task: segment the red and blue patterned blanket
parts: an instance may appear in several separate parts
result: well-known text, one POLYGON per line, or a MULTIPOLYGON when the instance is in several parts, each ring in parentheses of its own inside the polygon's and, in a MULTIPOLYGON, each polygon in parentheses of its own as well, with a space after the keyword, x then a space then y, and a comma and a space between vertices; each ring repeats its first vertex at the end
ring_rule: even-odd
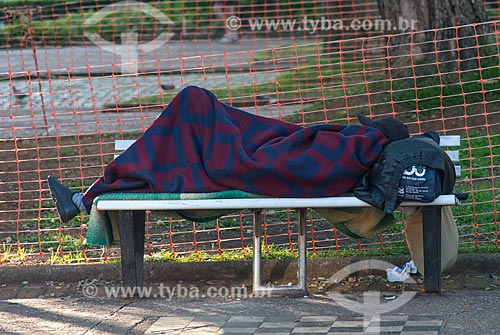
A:
POLYGON ((199 193, 238 190, 265 196, 282 197, 313 197, 336 196, 348 192, 369 169, 379 156, 388 140, 380 131, 375 128, 358 125, 348 125, 327 124, 304 127, 294 124, 254 115, 221 103, 212 92, 190 85, 182 90, 135 143, 107 166, 103 175, 88 190, 84 196, 85 207, 90 211, 93 199, 102 194, 113 192, 186 193, 199 193))

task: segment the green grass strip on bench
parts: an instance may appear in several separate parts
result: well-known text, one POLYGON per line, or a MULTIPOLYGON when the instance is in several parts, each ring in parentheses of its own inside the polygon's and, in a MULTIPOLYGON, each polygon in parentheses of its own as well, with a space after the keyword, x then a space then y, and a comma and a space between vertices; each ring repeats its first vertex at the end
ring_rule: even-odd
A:
POLYGON ((201 193, 134 193, 130 192, 124 193, 109 193, 101 195, 94 200, 94 204, 96 204, 100 201, 111 200, 130 200, 137 201, 160 200, 192 200, 215 199, 231 199, 254 198, 262 198, 263 196, 238 190, 228 190, 228 191, 201 193))
MULTIPOLYGON (((104 201, 108 200, 113 201, 125 200, 134 201, 169 200, 192 200, 215 199, 232 199, 255 198, 262 198, 263 196, 238 190, 228 190, 228 191, 201 193, 134 193, 130 192, 124 193, 109 193, 101 195, 94 200, 94 206, 100 201, 104 201)), ((187 220, 203 223, 204 222, 210 222, 224 215, 234 212, 236 210, 198 210, 194 209, 192 210, 176 210, 171 212, 178 214, 178 216, 187 220)))

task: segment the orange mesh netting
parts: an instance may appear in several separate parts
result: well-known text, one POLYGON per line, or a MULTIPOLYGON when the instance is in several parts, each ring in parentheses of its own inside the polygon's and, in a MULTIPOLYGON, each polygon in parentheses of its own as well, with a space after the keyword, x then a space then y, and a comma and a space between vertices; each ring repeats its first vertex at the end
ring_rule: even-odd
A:
MULTIPOLYGON (((454 190, 470 192, 470 198, 454 210, 460 234, 460 248, 465 251, 498 251, 498 180, 500 160, 500 70, 499 25, 497 21, 404 34, 391 34, 375 24, 380 17, 375 1, 285 1, 241 0, 230 20, 224 21, 216 15, 210 1, 157 1, 112 3, 108 1, 59 2, 28 5, 24 2, 0 9, 0 111, 0 177, 0 263, 67 262, 93 262, 120 257, 117 248, 99 248, 83 244, 88 216, 82 215, 65 225, 59 220, 46 183, 47 175, 54 175, 74 190, 83 191, 99 176, 113 157, 115 139, 136 139, 183 86, 196 85, 212 90, 224 102, 257 114, 306 125, 353 122, 360 113, 372 117, 393 116, 405 122, 412 134, 435 130, 446 135, 459 134, 462 140, 459 150, 462 173, 454 190), (238 35, 239 42, 222 44, 226 24, 238 35), (346 24, 342 27, 333 26, 340 20, 346 24)), ((246 253, 252 239, 252 215, 244 211, 204 224, 150 215, 147 221, 146 245, 149 255, 162 251, 173 255, 207 252, 224 255, 231 250, 246 253)), ((311 251, 359 251, 406 252, 402 224, 396 224, 376 240, 349 240, 313 211, 308 211, 308 245, 311 251)), ((293 210, 265 210, 264 243, 268 252, 278 247, 295 251, 297 239, 297 215, 293 210)), ((491 19, 498 19, 499 1, 486 1, 486 8, 491 19)))

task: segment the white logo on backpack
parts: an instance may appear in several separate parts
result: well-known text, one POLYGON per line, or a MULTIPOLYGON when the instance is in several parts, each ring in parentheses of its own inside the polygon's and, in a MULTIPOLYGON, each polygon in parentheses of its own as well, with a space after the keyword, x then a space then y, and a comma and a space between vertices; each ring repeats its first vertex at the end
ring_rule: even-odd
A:
POLYGON ((415 167, 417 166, 412 166, 410 167, 405 169, 405 170, 403 173, 403 175, 409 176, 413 176, 414 175, 418 177, 420 177, 424 176, 426 172, 426 167, 424 166, 415 167))

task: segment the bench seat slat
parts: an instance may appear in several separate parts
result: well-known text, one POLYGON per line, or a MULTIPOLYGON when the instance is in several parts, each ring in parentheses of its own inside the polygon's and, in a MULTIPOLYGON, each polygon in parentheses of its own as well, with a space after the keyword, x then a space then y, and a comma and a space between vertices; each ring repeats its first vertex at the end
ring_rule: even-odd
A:
MULTIPOLYGON (((440 138, 440 146, 446 147, 451 146, 459 146, 460 144, 460 135, 441 135, 440 138)), ((123 151, 127 149, 136 141, 134 140, 116 140, 115 143, 115 151, 123 151)))
POLYGON ((445 151, 446 153, 453 162, 459 162, 459 151, 455 150, 451 151, 445 151))
MULTIPOLYGON (((97 200, 97 210, 180 210, 203 209, 248 209, 271 208, 314 208, 353 207, 369 207, 369 204, 355 197, 334 197, 312 198, 255 198, 233 199, 213 199, 191 200, 141 200, 139 196, 137 200, 97 200)), ((400 206, 421 206, 444 205, 457 205, 459 202, 454 195, 441 195, 431 203, 409 202, 405 202, 400 206)))
POLYGON ((441 135, 440 138, 440 146, 446 147, 447 146, 460 146, 460 135, 441 135))
POLYGON ((124 151, 128 149, 135 141, 136 140, 116 140, 115 142, 115 146, 114 150, 117 151, 124 151))

